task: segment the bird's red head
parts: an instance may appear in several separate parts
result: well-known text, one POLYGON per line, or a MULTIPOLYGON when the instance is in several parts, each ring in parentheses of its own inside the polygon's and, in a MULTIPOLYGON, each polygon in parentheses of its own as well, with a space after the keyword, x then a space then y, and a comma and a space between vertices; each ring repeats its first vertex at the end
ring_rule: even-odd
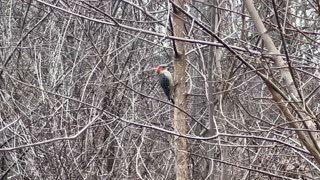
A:
POLYGON ((156 73, 159 74, 160 74, 162 69, 161 65, 160 65, 156 67, 156 73))

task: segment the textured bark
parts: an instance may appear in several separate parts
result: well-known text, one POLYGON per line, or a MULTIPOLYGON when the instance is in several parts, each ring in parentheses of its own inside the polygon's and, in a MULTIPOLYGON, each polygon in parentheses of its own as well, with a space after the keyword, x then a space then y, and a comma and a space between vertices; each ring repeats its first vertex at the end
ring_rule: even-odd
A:
MULTIPOLYGON (((175 105, 184 110, 186 110, 186 91, 187 93, 186 84, 186 62, 185 47, 184 42, 180 41, 174 41, 175 53, 175 60, 174 65, 175 73, 174 71, 175 93, 175 105)), ((188 161, 188 146, 187 139, 181 137, 177 137, 175 141, 175 146, 176 160, 175 164, 176 172, 176 180, 189 180, 188 161)), ((184 26, 185 28, 184 21, 183 22, 184 16, 178 9, 174 9, 174 13, 172 17, 172 25, 174 36, 181 37, 185 37, 186 32, 184 26)), ((174 125, 175 131, 179 134, 183 135, 187 134, 187 129, 186 114, 178 109, 174 109, 174 125)), ((186 1, 175 0, 174 2, 181 7, 185 7, 186 1)))

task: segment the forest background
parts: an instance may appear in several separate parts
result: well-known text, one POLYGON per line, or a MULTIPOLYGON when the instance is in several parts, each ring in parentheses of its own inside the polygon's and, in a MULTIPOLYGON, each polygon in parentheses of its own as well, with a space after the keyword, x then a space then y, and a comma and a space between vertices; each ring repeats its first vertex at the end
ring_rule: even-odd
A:
POLYGON ((163 179, 209 179, 320 179, 320 172, 319 76, 320 42, 320 0, 255 0, 173 0, 91 0, 7 0, 0 3, 0 173, 1 179, 163 179), (170 104, 159 85, 155 69, 156 65, 171 63, 169 70, 175 75, 176 105, 170 104))

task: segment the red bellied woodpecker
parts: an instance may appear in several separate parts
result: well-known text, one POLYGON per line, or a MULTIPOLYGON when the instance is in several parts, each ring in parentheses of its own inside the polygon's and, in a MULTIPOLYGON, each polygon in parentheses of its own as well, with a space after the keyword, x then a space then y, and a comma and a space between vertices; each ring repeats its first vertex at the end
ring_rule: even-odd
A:
POLYGON ((174 104, 174 95, 173 97, 174 89, 174 85, 173 78, 171 74, 167 69, 167 66, 165 65, 160 65, 156 67, 156 72, 159 76, 159 79, 160 85, 162 88, 164 92, 170 101, 174 104))

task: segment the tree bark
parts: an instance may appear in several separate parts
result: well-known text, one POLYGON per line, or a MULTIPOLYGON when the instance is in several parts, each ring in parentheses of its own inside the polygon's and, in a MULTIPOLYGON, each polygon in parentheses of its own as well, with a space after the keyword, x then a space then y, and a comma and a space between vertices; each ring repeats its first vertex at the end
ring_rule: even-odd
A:
MULTIPOLYGON (((175 105, 185 111, 186 109, 186 91, 187 93, 186 84, 186 62, 185 47, 185 43, 181 41, 174 41, 175 57, 174 67, 175 71, 174 70, 175 93, 175 105)), ((178 137, 175 141, 175 147, 176 159, 175 163, 176 173, 176 180, 189 180, 188 159, 188 147, 187 138, 178 137)), ((174 36, 181 37, 185 37, 186 31, 185 32, 184 14, 179 11, 178 9, 174 8, 174 13, 172 17, 172 24, 173 32, 174 36)), ((183 112, 176 108, 174 111, 174 128, 177 133, 183 135, 187 134, 187 127, 186 116, 183 112)), ((185 7, 187 1, 179 0, 175 0, 174 2, 181 7, 185 7)))

